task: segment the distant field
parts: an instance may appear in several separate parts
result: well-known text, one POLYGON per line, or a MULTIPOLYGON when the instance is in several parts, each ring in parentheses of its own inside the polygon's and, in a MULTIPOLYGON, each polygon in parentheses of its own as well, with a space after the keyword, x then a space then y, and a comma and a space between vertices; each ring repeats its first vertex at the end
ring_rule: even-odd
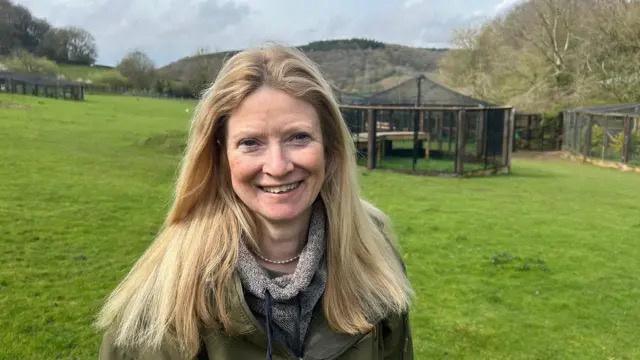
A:
MULTIPOLYGON (((529 359, 640 359, 638 329, 640 314, 640 176, 568 162, 515 159, 512 175, 465 179, 409 176, 382 171, 360 171, 365 196, 392 216, 416 295, 411 316, 416 358, 529 359)), ((0 329, 0 359, 94 359, 101 337, 90 325, 104 299, 151 241, 168 208, 180 153, 194 102, 127 97, 88 95, 85 103, 0 94, 0 329)))

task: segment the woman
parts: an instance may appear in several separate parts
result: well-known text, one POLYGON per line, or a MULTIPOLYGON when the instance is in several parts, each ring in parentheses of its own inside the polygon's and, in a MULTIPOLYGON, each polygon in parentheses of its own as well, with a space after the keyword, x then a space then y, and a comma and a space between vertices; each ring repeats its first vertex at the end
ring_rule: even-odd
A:
POLYGON ((198 358, 221 359, 374 359, 412 359, 411 339, 407 317, 411 289, 393 244, 384 214, 359 198, 353 143, 329 86, 313 63, 297 50, 274 46, 238 53, 223 66, 214 84, 204 93, 194 116, 185 155, 176 188, 175 200, 160 234, 109 298, 99 316, 98 324, 106 333, 100 353, 103 359, 143 358, 148 359, 198 358))

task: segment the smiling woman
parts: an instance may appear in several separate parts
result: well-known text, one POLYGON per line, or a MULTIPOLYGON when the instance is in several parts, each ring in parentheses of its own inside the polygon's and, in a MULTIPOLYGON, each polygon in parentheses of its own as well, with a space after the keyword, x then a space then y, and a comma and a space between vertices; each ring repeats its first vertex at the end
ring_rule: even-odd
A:
POLYGON ((229 164, 232 185, 235 192, 244 204, 261 218, 261 222, 277 222, 288 221, 288 226, 310 216, 311 205, 318 195, 324 180, 324 150, 319 118, 313 106, 282 91, 265 86, 246 98, 237 110, 232 113, 227 124, 227 140, 226 153, 229 164))
POLYGON ((359 197, 353 144, 330 89, 315 65, 297 50, 276 46, 240 52, 227 62, 212 85, 203 96, 194 117, 174 203, 159 236, 109 298, 101 312, 98 325, 106 331, 100 353, 103 359, 143 358, 154 359, 186 359, 194 357, 216 359, 304 358, 309 359, 412 359, 408 312, 411 291, 385 215, 359 197))

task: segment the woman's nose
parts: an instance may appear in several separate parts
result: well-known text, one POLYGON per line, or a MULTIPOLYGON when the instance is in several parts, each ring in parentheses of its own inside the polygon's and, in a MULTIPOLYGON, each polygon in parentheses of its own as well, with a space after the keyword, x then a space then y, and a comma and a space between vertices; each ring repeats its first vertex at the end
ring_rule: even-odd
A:
POLYGON ((263 172, 275 177, 283 176, 293 170, 293 164, 285 147, 279 146, 273 145, 275 146, 270 146, 266 154, 263 166, 263 172))

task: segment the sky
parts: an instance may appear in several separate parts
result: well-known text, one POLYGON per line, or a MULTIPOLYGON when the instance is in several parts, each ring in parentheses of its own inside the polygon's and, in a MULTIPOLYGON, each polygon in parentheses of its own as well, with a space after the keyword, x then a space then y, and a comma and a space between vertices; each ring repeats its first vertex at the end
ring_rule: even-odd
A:
POLYGON ((47 0, 12 0, 17 4, 27 7, 35 17, 44 18, 54 27, 77 26, 89 31, 95 37, 98 53, 97 64, 115 66, 126 53, 135 50, 142 50, 160 67, 203 49, 209 52, 237 50, 272 42, 295 46, 319 40, 354 38, 366 38, 384 42, 419 47, 451 47, 451 40, 455 29, 478 25, 505 12, 521 0, 329 0, 321 1, 285 0, 47 0))

